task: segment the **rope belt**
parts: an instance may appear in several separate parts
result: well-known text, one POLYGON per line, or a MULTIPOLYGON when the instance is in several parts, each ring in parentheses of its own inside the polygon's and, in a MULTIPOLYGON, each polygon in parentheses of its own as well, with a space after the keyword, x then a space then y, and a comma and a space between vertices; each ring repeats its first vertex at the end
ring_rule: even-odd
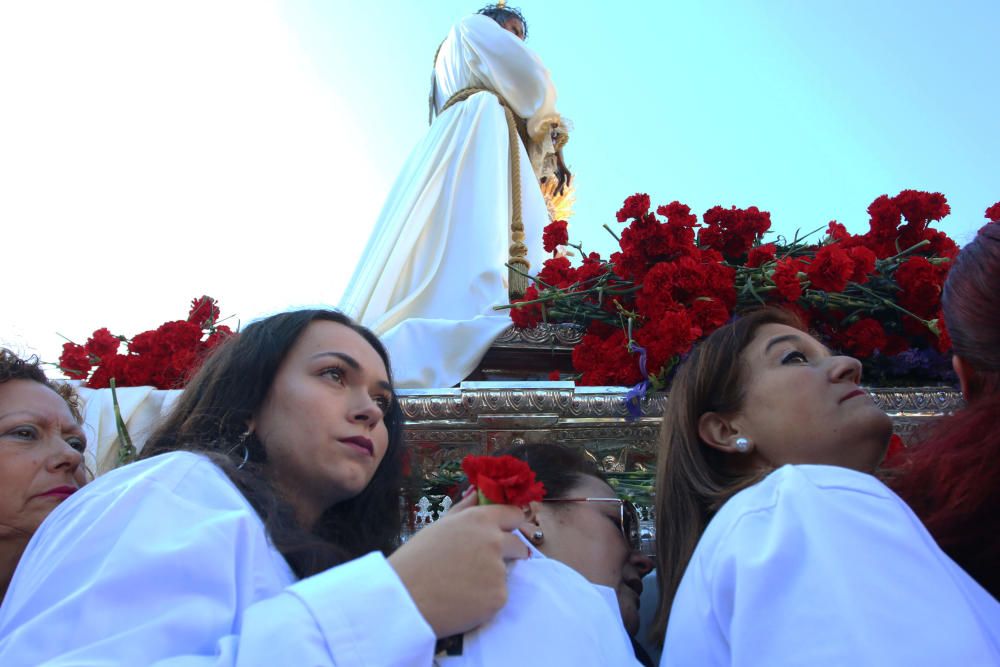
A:
POLYGON ((508 269, 508 291, 510 300, 523 297, 528 285, 527 273, 530 267, 527 254, 521 204, 520 153, 520 138, 517 126, 517 118, 505 100, 492 90, 480 87, 468 87, 459 91, 449 98, 442 108, 441 113, 455 104, 466 100, 473 95, 482 92, 493 94, 504 109, 508 128, 510 171, 512 194, 512 209, 510 229, 511 244, 509 248, 508 269))

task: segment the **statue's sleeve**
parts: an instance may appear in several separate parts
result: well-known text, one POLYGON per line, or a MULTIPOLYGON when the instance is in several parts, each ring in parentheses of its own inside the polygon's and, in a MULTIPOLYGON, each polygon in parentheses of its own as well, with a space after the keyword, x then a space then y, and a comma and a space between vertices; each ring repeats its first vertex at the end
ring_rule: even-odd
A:
POLYGON ((533 140, 538 141, 561 119, 556 110, 556 90, 549 73, 537 55, 525 46, 522 40, 502 28, 490 18, 479 15, 473 15, 462 20, 457 27, 466 64, 479 85, 489 88, 503 97, 517 115, 526 120, 529 134, 533 140))

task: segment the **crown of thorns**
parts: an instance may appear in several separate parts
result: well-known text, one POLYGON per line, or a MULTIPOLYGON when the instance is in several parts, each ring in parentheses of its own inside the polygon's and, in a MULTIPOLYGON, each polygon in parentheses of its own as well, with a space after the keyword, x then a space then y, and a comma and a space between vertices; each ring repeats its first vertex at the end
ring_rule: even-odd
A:
POLYGON ((517 18, 521 23, 524 29, 524 36, 527 40, 528 32, 528 24, 521 11, 517 8, 509 6, 503 1, 497 3, 488 5, 477 11, 477 13, 488 17, 500 24, 502 24, 511 18, 517 18))

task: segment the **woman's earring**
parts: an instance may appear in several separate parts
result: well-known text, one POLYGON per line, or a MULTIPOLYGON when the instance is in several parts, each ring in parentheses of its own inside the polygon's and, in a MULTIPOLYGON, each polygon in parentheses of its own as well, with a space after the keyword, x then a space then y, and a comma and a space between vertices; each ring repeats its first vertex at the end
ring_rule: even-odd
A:
POLYGON ((243 451, 242 458, 242 462, 237 466, 237 470, 242 470, 248 461, 249 457, 249 450, 247 444, 247 439, 252 435, 252 430, 248 428, 239 438, 235 446, 230 451, 230 453, 234 452, 238 447, 242 447, 243 451))
POLYGON ((738 437, 735 441, 734 445, 737 451, 743 454, 748 453, 751 448, 751 443, 748 438, 742 437, 738 437))
POLYGON ((531 542, 537 546, 537 545, 541 544, 544 540, 544 533, 540 530, 536 530, 532 535, 531 542))

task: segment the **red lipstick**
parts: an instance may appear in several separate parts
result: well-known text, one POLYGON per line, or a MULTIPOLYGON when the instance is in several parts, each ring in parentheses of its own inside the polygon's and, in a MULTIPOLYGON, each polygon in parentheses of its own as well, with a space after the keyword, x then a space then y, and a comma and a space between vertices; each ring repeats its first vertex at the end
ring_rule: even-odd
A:
POLYGON ((850 392, 840 399, 840 404, 847 400, 856 396, 861 395, 866 395, 866 392, 860 389, 853 390, 855 391, 850 392))
POLYGON ((67 486, 58 486, 33 497, 58 496, 67 497, 76 492, 79 488, 67 486))

